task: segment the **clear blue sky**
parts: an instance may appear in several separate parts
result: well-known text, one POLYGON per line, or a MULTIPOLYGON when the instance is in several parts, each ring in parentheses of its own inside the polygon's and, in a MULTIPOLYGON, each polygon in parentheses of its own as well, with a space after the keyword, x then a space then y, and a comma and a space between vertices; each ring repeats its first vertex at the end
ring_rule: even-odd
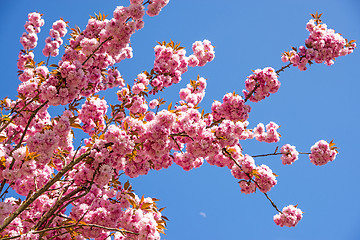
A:
MULTIPOLYGON (((164 239, 174 240, 183 239, 227 239, 312 240, 360 240, 360 207, 359 174, 360 162, 358 141, 360 133, 358 125, 360 116, 359 101, 360 79, 359 75, 360 61, 359 48, 351 55, 338 58, 332 67, 321 64, 312 65, 305 73, 293 67, 280 75, 281 87, 278 93, 259 103, 251 103, 250 128, 261 122, 273 121, 282 126, 279 130, 283 137, 277 145, 248 141, 243 143, 244 152, 252 155, 272 152, 277 147, 289 143, 296 146, 299 151, 307 151, 317 140, 324 139, 328 141, 333 139, 339 148, 340 153, 335 161, 325 166, 319 167, 312 165, 306 155, 290 166, 283 166, 279 157, 257 159, 257 164, 267 164, 279 175, 277 186, 268 193, 280 208, 295 203, 305 212, 303 220, 294 228, 279 228, 271 219, 276 212, 261 192, 251 195, 241 194, 239 186, 228 170, 204 164, 201 168, 186 172, 174 164, 170 169, 154 172, 130 181, 137 193, 161 199, 158 205, 167 207, 163 213, 170 219, 164 239)), ((145 17, 145 28, 134 35, 132 39, 134 58, 123 62, 117 67, 129 84, 140 71, 151 70, 154 58, 153 48, 157 41, 181 41, 191 54, 191 44, 197 40, 209 39, 216 47, 216 59, 202 68, 194 68, 185 74, 181 83, 170 88, 164 95, 173 101, 178 101, 178 90, 198 75, 208 79, 208 86, 205 99, 201 106, 209 113, 213 99, 220 100, 225 93, 235 91, 239 94, 244 87, 244 81, 253 69, 271 66, 278 70, 283 64, 280 59, 282 52, 303 44, 308 35, 305 26, 310 17, 310 13, 321 12, 323 21, 347 38, 360 41, 360 2, 356 0, 342 0, 296 1, 282 0, 276 1, 260 0, 256 1, 170 0, 169 4, 156 18, 145 17)), ((40 51, 53 21, 63 18, 72 26, 77 25, 84 29, 89 16, 99 12, 111 15, 117 5, 129 5, 127 0, 83 1, 66 0, 58 1, 34 0, 27 1, 23 0, 11 1, 1 0, 0 5, 1 58, 0 63, 2 76, 0 92, 2 97, 15 97, 18 83, 16 66, 17 56, 21 46, 19 41, 28 12, 37 11, 44 14, 45 24, 39 36, 39 43, 36 60, 41 61, 40 51)), ((115 101, 114 91, 107 94, 109 100, 115 101)), ((52 63, 56 63, 57 59, 51 59, 52 63)))

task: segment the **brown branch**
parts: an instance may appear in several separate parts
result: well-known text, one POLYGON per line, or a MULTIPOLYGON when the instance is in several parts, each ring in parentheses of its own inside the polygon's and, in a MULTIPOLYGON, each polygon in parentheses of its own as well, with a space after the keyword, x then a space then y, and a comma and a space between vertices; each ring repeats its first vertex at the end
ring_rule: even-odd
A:
POLYGON ((180 145, 179 145, 174 137, 170 135, 171 138, 176 144, 181 153, 183 153, 180 147, 180 145))
MULTIPOLYGON (((120 229, 107 227, 95 224, 79 223, 80 224, 71 224, 55 227, 48 228, 37 231, 31 232, 34 234, 38 234, 48 232, 46 231, 59 230, 65 228, 80 226, 81 227, 92 227, 104 229, 110 231, 114 231, 122 233, 123 235, 126 234, 130 234, 139 235, 139 233, 133 232, 126 230, 122 230, 120 229)), ((0 238, 0 240, 6 240, 15 239, 20 237, 25 234, 23 234, 19 235, 10 237, 0 238)), ((79 229, 81 229, 80 227, 79 229)))
POLYGON ((77 164, 90 155, 90 151, 86 152, 75 159, 74 159, 60 171, 58 172, 54 178, 53 178, 45 185, 31 196, 22 203, 10 216, 5 219, 3 223, 0 227, 0 232, 2 232, 17 216, 21 213, 33 202, 46 191, 54 184, 58 181, 59 181, 62 176, 70 170, 77 164))
POLYGON ((96 52, 100 49, 103 44, 112 39, 114 38, 111 36, 109 37, 100 44, 87 58, 82 64, 83 65, 90 59, 93 57, 96 52))
MULTIPOLYGON (((0 197, 1 198, 5 197, 3 196, 5 195, 12 184, 9 184, 7 188, 5 190, 0 197)), ((0 194, 3 188, 3 186, 1 186, 1 187, 0 194)))
POLYGON ((6 179, 4 179, 1 184, 0 189, 0 193, 1 193, 6 183, 6 179))
MULTIPOLYGON (((255 183, 257 187, 261 190, 261 188, 257 182, 252 178, 252 176, 244 171, 243 170, 242 168, 232 156, 224 147, 222 150, 223 154, 228 156, 241 170, 245 173, 250 180, 251 181, 255 183)), ((268 195, 268 194, 263 192, 263 193, 270 202, 272 205, 276 210, 278 212, 282 214, 282 213, 268 195)))
MULTIPOLYGON (((28 128, 29 128, 31 122, 36 115, 40 110, 42 108, 49 102, 48 100, 46 101, 36 109, 33 111, 25 128, 23 132, 22 136, 17 145, 11 152, 10 155, 11 155, 13 151, 14 151, 20 147, 25 136, 28 128)), ((12 167, 14 163, 13 162, 15 161, 13 161, 9 168, 11 170, 12 167)))
POLYGON ((62 199, 58 202, 62 202, 58 205, 60 207, 58 208, 53 208, 57 211, 53 214, 52 213, 52 218, 48 221, 45 227, 48 227, 52 222, 57 215, 65 208, 74 201, 83 197, 89 193, 94 182, 94 180, 97 172, 98 174, 99 172, 100 164, 96 170, 95 170, 91 180, 89 183, 89 186, 85 187, 84 186, 80 187, 80 191, 75 190, 64 197, 64 199, 62 199), (82 190, 84 190, 86 191, 78 196, 74 197, 72 197, 82 190), (61 206, 62 203, 67 202, 65 201, 69 201, 67 203, 61 206))
MULTIPOLYGON (((60 233, 55 235, 48 239, 48 240, 59 239, 58 237, 66 234, 69 234, 69 231, 63 231, 65 232, 60 232, 60 233)), ((71 230, 71 233, 76 233, 77 230, 82 229, 79 227, 77 228, 75 228, 71 230)), ((42 238, 38 239, 41 240, 42 240, 42 238)))
POLYGON ((76 192, 70 196, 67 195, 66 198, 62 203, 66 201, 68 201, 68 202, 60 207, 61 208, 55 209, 56 211, 52 216, 50 220, 47 223, 45 227, 49 226, 58 214, 65 208, 74 201, 78 199, 83 197, 89 193, 91 188, 92 184, 91 185, 85 188, 86 187, 80 187, 80 190, 76 192), (80 195, 73 198, 71 198, 79 192, 82 191, 85 190, 85 192, 80 195))
POLYGON ((27 103, 18 111, 17 112, 4 126, 0 128, 0 132, 2 132, 16 117, 28 106, 38 97, 40 93, 39 93, 27 103))
POLYGON ((34 229, 39 229, 41 225, 43 225, 46 220, 51 216, 52 216, 55 211, 67 200, 72 196, 83 190, 83 188, 81 187, 74 190, 68 194, 63 198, 61 198, 71 185, 69 185, 65 187, 58 197, 57 201, 55 203, 41 218, 38 222, 33 228, 34 229))
MULTIPOLYGON (((254 158, 259 157, 272 156, 277 155, 281 155, 284 153, 271 153, 267 154, 256 155, 250 156, 254 158)), ((307 155, 312 153, 298 152, 300 154, 307 154, 307 155)))
POLYGON ((267 154, 256 155, 250 156, 254 158, 259 157, 272 156, 277 155, 281 155, 284 153, 271 153, 267 154))
POLYGON ((245 104, 247 101, 251 96, 257 89, 258 87, 259 89, 260 85, 257 81, 256 84, 253 90, 250 92, 249 93, 246 97, 244 101, 245 104))
POLYGON ((223 120, 225 120, 225 118, 222 118, 214 122, 210 125, 205 128, 210 128, 217 125, 217 124, 222 123, 223 120))
POLYGON ((290 63, 284 66, 278 70, 276 72, 277 75, 279 75, 279 73, 283 71, 287 68, 288 68, 292 65, 291 61, 290 63))
POLYGON ((170 137, 177 137, 175 136, 187 137, 191 139, 192 141, 196 141, 195 140, 184 132, 180 132, 182 133, 178 133, 170 134, 170 137))

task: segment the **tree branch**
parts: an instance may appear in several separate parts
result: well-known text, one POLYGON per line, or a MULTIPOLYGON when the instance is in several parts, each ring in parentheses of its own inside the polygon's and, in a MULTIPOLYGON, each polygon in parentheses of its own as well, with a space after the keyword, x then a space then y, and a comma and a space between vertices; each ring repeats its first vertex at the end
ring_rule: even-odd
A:
MULTIPOLYGON (((37 231, 32 232, 33 234, 37 234, 44 233, 48 231, 64 229, 64 228, 77 227, 77 226, 84 227, 92 227, 99 228, 110 231, 119 232, 123 234, 125 237, 125 234, 130 234, 139 235, 139 233, 129 231, 120 229, 107 227, 95 224, 79 223, 77 224, 71 224, 55 227, 48 228, 37 231)), ((19 238, 25 234, 9 237, 1 238, 0 240, 7 240, 19 238)))
POLYGON ((103 44, 112 39, 114 38, 111 36, 109 37, 100 44, 87 58, 82 64, 83 65, 90 59, 93 57, 97 50, 98 51, 100 49, 103 44))
MULTIPOLYGON (((245 173, 250 180, 251 181, 255 183, 257 187, 261 190, 261 188, 257 182, 252 178, 252 176, 244 171, 243 170, 242 168, 232 156, 224 147, 222 150, 223 154, 229 157, 236 165, 237 166, 245 173)), ((276 210, 278 212, 282 214, 282 213, 268 195, 268 194, 263 192, 263 193, 270 202, 272 205, 276 210)))
POLYGON ((88 151, 75 159, 74 159, 60 171, 58 172, 54 178, 53 178, 45 185, 31 196, 22 203, 10 216, 5 219, 3 223, 0 227, 0 232, 2 232, 18 215, 22 212, 33 202, 46 191, 54 184, 58 181, 59 181, 62 176, 67 172, 72 169, 75 165, 90 155, 90 151, 88 151))

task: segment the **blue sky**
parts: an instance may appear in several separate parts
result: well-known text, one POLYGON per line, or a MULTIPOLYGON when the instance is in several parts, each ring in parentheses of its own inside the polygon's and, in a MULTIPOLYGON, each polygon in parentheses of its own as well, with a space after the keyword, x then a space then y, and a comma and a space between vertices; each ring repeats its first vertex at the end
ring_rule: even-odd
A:
MULTIPOLYGON (((359 48, 351 55, 338 58, 332 67, 321 64, 312 65, 305 73, 293 67, 280 75, 281 87, 278 93, 259 103, 251 103, 250 128, 261 122, 266 123, 273 121, 280 125, 281 141, 277 144, 260 143, 253 141, 242 142, 244 152, 252 155, 272 152, 277 147, 289 143, 296 146, 299 151, 307 151, 317 141, 321 139, 329 141, 333 139, 339 148, 340 153, 335 161, 321 167, 312 165, 306 155, 290 166, 283 166, 279 157, 258 158, 256 164, 267 164, 279 175, 277 186, 268 193, 280 208, 295 203, 305 212, 303 220, 294 228, 279 228, 272 220, 275 211, 261 192, 251 195, 241 194, 237 181, 232 177, 228 169, 215 167, 204 164, 201 168, 186 172, 174 164, 170 169, 154 172, 130 181, 138 194, 162 199, 158 204, 167 208, 163 212, 170 220, 164 239, 224 239, 317 240, 355 240, 360 239, 360 209, 359 176, 360 158, 358 154, 359 118, 360 61, 359 48)), ((278 70, 283 64, 280 59, 282 52, 303 44, 308 35, 305 26, 310 18, 310 13, 321 12, 323 21, 346 38, 360 41, 360 3, 356 0, 280 1, 214 1, 170 0, 170 4, 155 18, 145 17, 145 28, 135 34, 132 39, 134 58, 118 65, 119 70, 130 84, 138 73, 152 68, 154 57, 153 48, 157 41, 180 41, 190 52, 193 41, 209 39, 215 47, 216 59, 202 68, 193 68, 184 75, 181 83, 170 88, 163 96, 174 102, 178 101, 178 90, 198 75, 209 79, 205 99, 201 105, 208 113, 214 99, 220 100, 225 93, 234 91, 241 93, 246 77, 251 74, 251 70, 270 66, 278 70)), ((18 84, 16 64, 18 53, 21 47, 19 41, 28 12, 37 11, 44 14, 45 24, 39 36, 37 61, 45 60, 39 55, 52 23, 61 17, 70 22, 70 26, 78 25, 81 29, 85 28, 89 15, 100 12, 111 15, 117 5, 129 5, 125 0, 88 1, 2 0, 0 4, 0 27, 2 52, 0 62, 2 77, 1 98, 7 96, 14 98, 18 84)), ((108 101, 116 101, 114 91, 106 93, 108 101)), ((58 59, 51 59, 52 63, 56 63, 58 59)))

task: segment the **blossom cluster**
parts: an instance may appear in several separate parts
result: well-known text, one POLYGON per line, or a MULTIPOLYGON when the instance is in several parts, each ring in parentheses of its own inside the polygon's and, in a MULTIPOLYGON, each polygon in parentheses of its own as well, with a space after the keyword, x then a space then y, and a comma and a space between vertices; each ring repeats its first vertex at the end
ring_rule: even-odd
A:
POLYGON ((239 182, 241 190, 241 192, 248 194, 256 191, 256 188, 259 188, 260 191, 265 193, 271 190, 277 183, 276 176, 269 167, 263 164, 257 167, 253 158, 246 154, 244 156, 240 156, 237 160, 241 167, 237 165, 233 165, 231 172, 234 177, 238 179, 244 179, 239 182))
POLYGON ((196 66, 203 66, 208 62, 212 61, 215 57, 215 55, 214 48, 209 40, 205 40, 203 41, 196 41, 192 46, 193 54, 189 56, 189 66, 193 67, 196 66))
POLYGON ((53 23, 52 28, 50 31, 50 35, 45 41, 46 44, 42 52, 44 56, 48 57, 50 56, 54 57, 58 55, 59 53, 59 48, 63 43, 62 37, 66 36, 67 31, 66 27, 67 27, 66 23, 61 19, 53 23))
POLYGON ((324 165, 329 162, 334 160, 337 154, 337 152, 336 147, 331 147, 329 143, 324 140, 321 140, 317 142, 311 147, 311 152, 309 156, 311 162, 316 165, 319 166, 324 165))
POLYGON ((192 104, 192 106, 196 106, 197 105, 201 102, 205 95, 205 89, 207 84, 205 79, 201 77, 199 77, 197 81, 192 81, 191 83, 193 84, 187 84, 187 87, 180 90, 179 95, 180 95, 180 99, 188 103, 188 104, 192 104))
POLYGON ((333 64, 335 59, 340 56, 344 56, 350 54, 356 48, 356 44, 353 40, 349 42, 338 33, 337 33, 332 29, 328 29, 327 24, 320 24, 321 20, 317 19, 312 19, 307 23, 306 28, 310 33, 308 38, 305 41, 305 46, 300 46, 298 52, 296 48, 289 52, 283 53, 282 58, 282 62, 290 62, 293 66, 297 66, 301 70, 307 70, 307 63, 311 64, 313 61, 317 63, 324 63, 329 66, 333 64))
POLYGON ((245 84, 246 91, 244 90, 243 92, 246 98, 250 98, 248 99, 253 102, 257 102, 266 98, 270 96, 270 93, 276 93, 280 87, 280 82, 278 81, 278 77, 276 72, 273 68, 269 67, 266 67, 268 68, 254 70, 252 75, 251 75, 246 79, 245 84), (249 96, 250 93, 254 93, 253 94, 249 96))
POLYGON ((154 69, 158 74, 156 78, 151 81, 151 85, 154 89, 158 90, 162 90, 164 88, 180 82, 182 74, 187 71, 187 64, 188 66, 186 55, 185 57, 186 51, 183 49, 175 50, 172 48, 161 45, 157 45, 154 49, 155 53, 154 69))
POLYGON ((214 101, 211 108, 213 116, 215 121, 217 121, 221 119, 226 119, 234 121, 245 121, 248 119, 249 115, 248 115, 251 110, 250 106, 245 104, 245 100, 240 96, 234 93, 228 93, 224 95, 223 99, 223 103, 222 103, 218 101, 214 101))
POLYGON ((285 144, 281 149, 280 151, 282 154, 281 159, 283 164, 286 165, 290 165, 295 162, 298 158, 299 153, 296 151, 296 147, 289 144, 285 144))
POLYGON ((266 131, 263 123, 259 123, 254 129, 254 136, 258 141, 270 143, 274 142, 278 142, 280 140, 280 136, 281 136, 277 131, 277 130, 280 126, 273 122, 270 122, 270 123, 266 125, 266 131))
POLYGON ((27 32, 28 33, 23 33, 23 34, 20 39, 20 43, 23 45, 24 49, 28 50, 36 47, 37 45, 38 38, 37 33, 41 32, 40 31, 40 27, 44 26, 44 21, 41 17, 41 13, 34 12, 28 14, 28 20, 24 26, 27 32))
MULTIPOLYGON (((65 105, 80 97, 87 97, 98 92, 98 91, 117 86, 124 86, 124 82, 117 70, 112 68, 114 64, 132 56, 132 49, 130 46, 130 38, 135 31, 144 27, 143 18, 145 13, 145 9, 141 1, 131 1, 131 5, 127 7, 121 6, 117 7, 113 13, 113 18, 109 20, 104 18, 101 14, 91 18, 83 32, 79 28, 73 29, 72 36, 67 46, 57 69, 58 74, 46 78, 41 87, 41 97, 44 101, 48 101, 52 105, 65 105)), ((66 23, 61 20, 54 23, 50 34, 53 39, 48 38, 44 52, 45 56, 57 55, 58 47, 63 41, 59 38, 66 34, 66 23)), ((168 1, 152 1, 151 5, 155 6, 155 11, 159 11, 166 5, 168 1)))
POLYGON ((176 45, 172 42, 169 44, 162 43, 154 47, 155 54, 155 58, 153 71, 157 73, 155 77, 151 81, 151 85, 154 89, 149 92, 153 94, 159 91, 174 84, 181 82, 181 75, 188 70, 188 66, 192 67, 199 66, 203 66, 207 63, 213 60, 215 56, 214 49, 209 40, 203 40, 202 42, 198 41, 194 42, 192 48, 195 53, 187 57, 185 49, 176 45))
MULTIPOLYGON (((155 16, 159 14, 163 7, 164 7, 168 4, 169 0, 152 0, 148 6, 148 8, 146 12, 149 16, 155 16)), ((144 0, 132 0, 129 2, 133 3, 137 3, 137 1, 140 5, 143 1, 144 0)))
POLYGON ((95 130, 102 130, 104 127, 104 116, 106 113, 108 106, 105 100, 104 99, 100 99, 97 97, 91 97, 86 100, 79 111, 78 115, 83 124, 82 128, 85 132, 90 134, 91 135, 95 133, 95 130))
POLYGON ((298 208, 296 206, 290 205, 286 207, 285 206, 282 210, 282 213, 280 213, 274 216, 274 222, 278 225, 282 227, 284 226, 291 227, 295 227, 297 224, 302 218, 302 211, 298 208))

